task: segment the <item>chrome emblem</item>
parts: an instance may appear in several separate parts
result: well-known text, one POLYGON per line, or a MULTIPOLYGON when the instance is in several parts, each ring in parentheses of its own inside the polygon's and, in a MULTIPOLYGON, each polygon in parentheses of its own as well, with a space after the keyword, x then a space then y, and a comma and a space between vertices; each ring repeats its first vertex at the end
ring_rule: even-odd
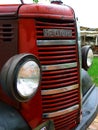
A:
POLYGON ((46 37, 72 37, 72 30, 62 29, 43 29, 43 35, 46 37))

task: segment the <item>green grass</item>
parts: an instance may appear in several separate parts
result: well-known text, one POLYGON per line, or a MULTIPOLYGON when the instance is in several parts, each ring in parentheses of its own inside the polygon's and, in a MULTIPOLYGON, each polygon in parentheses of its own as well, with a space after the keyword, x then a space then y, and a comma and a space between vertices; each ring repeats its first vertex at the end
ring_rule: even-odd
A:
POLYGON ((94 83, 98 86, 98 57, 94 57, 92 66, 89 68, 88 72, 92 79, 94 83))

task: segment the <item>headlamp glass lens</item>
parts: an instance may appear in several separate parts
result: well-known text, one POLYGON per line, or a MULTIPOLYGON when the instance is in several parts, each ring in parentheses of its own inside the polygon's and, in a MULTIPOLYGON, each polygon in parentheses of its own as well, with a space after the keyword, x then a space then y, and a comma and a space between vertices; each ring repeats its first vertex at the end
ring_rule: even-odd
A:
POLYGON ((33 95, 34 93, 35 95, 35 91, 36 92, 39 85, 40 77, 40 69, 38 65, 35 61, 29 61, 25 63, 21 66, 21 67, 18 74, 17 83, 17 92, 18 92, 20 96, 24 97, 28 97, 33 95))
POLYGON ((93 61, 93 53, 92 49, 89 49, 87 56, 87 66, 90 67, 93 61))

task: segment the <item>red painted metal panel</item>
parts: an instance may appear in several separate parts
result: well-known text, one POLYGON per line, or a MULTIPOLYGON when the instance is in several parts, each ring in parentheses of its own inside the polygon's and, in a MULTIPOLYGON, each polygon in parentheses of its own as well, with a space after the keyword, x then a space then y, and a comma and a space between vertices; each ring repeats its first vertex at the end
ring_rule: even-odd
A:
POLYGON ((0 5, 0 17, 3 17, 5 20, 8 16, 8 20, 10 17, 17 17, 18 7, 19 9, 20 5, 14 5, 8 4, 10 5, 5 4, 7 5, 0 5))
POLYGON ((47 4, 49 5, 37 4, 33 4, 31 5, 24 5, 20 8, 19 12, 19 16, 22 17, 31 17, 42 18, 40 17, 45 18, 51 18, 56 19, 54 18, 59 19, 59 18, 61 19, 65 19, 63 18, 69 19, 73 19, 74 17, 74 10, 73 12, 72 8, 70 8, 67 6, 53 5, 51 5, 47 4))
MULTIPOLYGON (((31 19, 20 19, 19 22, 19 53, 31 53, 37 57, 38 57, 38 49, 36 43, 36 38, 35 25, 35 21, 31 19)), ((39 125, 42 119, 42 109, 41 96, 41 92, 40 87, 39 89, 35 96, 29 101, 25 103, 20 103, 20 109, 19 109, 25 119, 30 125, 33 129, 34 128, 39 125)))

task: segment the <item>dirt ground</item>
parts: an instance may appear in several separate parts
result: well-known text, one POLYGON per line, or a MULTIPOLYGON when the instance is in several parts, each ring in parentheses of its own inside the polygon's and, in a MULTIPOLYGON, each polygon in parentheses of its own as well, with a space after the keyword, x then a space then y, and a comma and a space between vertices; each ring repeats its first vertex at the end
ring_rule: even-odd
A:
POLYGON ((98 114, 97 116, 93 122, 92 123, 87 130, 98 130, 98 114))

